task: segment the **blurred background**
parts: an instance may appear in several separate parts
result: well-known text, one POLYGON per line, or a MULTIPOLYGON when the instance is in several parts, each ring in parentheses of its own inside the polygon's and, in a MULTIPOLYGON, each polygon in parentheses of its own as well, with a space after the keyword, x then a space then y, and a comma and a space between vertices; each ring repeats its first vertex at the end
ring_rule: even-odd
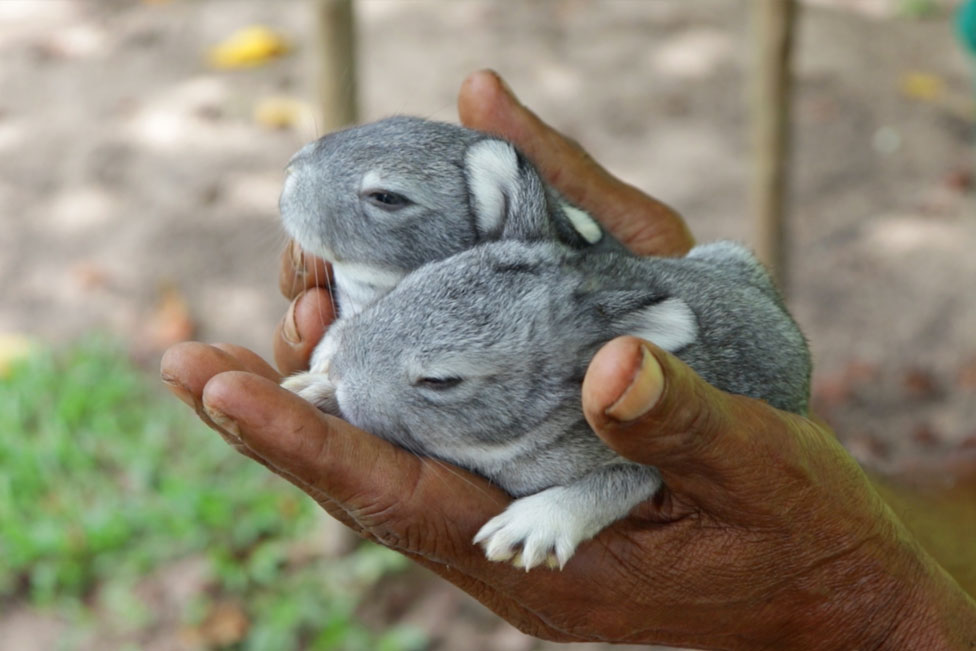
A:
MULTIPOLYGON (((162 350, 185 338, 239 342, 270 358, 270 332, 288 304, 277 291, 277 262, 284 241, 276 206, 286 160, 329 123, 319 112, 322 44, 317 3, 232 0, 5 0, 0 3, 0 649, 456 649, 525 651, 557 647, 519 634, 468 598, 386 551, 354 542, 289 485, 236 455, 159 389, 154 374, 162 350)), ((953 32, 955 2, 931 0, 809 0, 799 3, 793 36, 793 74, 784 265, 791 308, 810 341, 815 360, 814 405, 862 464, 888 471, 976 447, 976 217, 974 198, 976 62, 953 32)), ((528 106, 583 145, 613 172, 682 212, 700 242, 727 237, 758 245, 751 197, 757 34, 748 0, 355 0, 355 67, 339 67, 365 121, 400 112, 454 122, 456 92, 465 74, 485 66, 499 71, 528 106)))

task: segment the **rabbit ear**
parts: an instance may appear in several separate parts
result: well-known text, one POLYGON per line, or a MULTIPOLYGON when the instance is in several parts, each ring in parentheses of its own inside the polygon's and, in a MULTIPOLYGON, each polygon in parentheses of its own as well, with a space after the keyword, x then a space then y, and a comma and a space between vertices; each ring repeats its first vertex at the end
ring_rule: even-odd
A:
POLYGON ((493 139, 485 139, 477 142, 468 148, 465 158, 466 176, 475 218, 475 225, 479 235, 488 239, 498 239, 504 229, 510 202, 515 194, 520 178, 518 156, 513 146, 505 141, 493 139))
POLYGON ((496 139, 483 139, 468 147, 465 158, 466 177, 477 234, 481 240, 513 239, 522 240, 545 239, 553 237, 546 189, 536 171, 516 150, 509 142, 496 139))
POLYGON ((670 297, 634 311, 624 317, 616 324, 627 334, 644 339, 669 352, 676 352, 695 341, 698 335, 698 324, 694 313, 684 300, 674 297, 670 297))
POLYGON ((696 315, 685 301, 674 296, 651 295, 648 291, 634 290, 612 290, 600 292, 595 298, 598 312, 611 316, 611 329, 615 336, 624 335, 632 335, 646 340, 669 352, 676 352, 695 341, 698 336, 698 321, 696 315))

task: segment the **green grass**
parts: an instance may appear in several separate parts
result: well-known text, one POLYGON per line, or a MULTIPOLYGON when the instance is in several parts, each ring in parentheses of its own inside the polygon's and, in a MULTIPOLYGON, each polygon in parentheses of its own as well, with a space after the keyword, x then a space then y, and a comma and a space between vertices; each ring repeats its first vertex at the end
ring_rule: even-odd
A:
POLYGON ((236 454, 145 374, 133 366, 117 346, 95 338, 59 352, 42 351, 16 365, 0 383, 0 603, 21 600, 71 615, 76 629, 94 621, 92 594, 101 594, 99 608, 118 609, 118 620, 149 628, 155 622, 153 608, 133 597, 132 589, 146 574, 184 557, 208 558, 211 578, 207 589, 185 606, 184 625, 198 623, 218 600, 242 604, 250 624, 247 636, 232 647, 244 649, 380 649, 387 651, 422 648, 424 640, 415 631, 395 630, 377 636, 355 622, 354 612, 363 595, 381 576, 405 566, 406 560, 387 550, 366 544, 339 560, 316 556, 296 563, 287 552, 297 542, 308 538, 322 514, 310 499, 263 468, 236 454))

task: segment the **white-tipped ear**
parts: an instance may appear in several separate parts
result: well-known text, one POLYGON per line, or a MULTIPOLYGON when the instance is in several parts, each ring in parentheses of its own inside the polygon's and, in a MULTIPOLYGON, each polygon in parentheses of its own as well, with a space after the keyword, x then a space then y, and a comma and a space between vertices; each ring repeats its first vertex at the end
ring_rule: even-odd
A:
POLYGON ((468 186, 471 196, 477 230, 480 235, 498 237, 504 228, 509 199, 513 195, 519 176, 518 158, 514 147, 505 141, 489 139, 477 142, 468 148, 465 159, 468 186))
POLYGON ((622 332, 647 340, 669 352, 676 352, 695 341, 698 334, 698 326, 696 317, 688 305, 681 299, 672 297, 637 310, 623 317, 617 324, 622 332))
POLYGON ((601 227, 588 213, 565 202, 561 202, 561 206, 564 213, 577 233, 585 239, 590 244, 594 244, 600 241, 603 236, 603 231, 601 227))

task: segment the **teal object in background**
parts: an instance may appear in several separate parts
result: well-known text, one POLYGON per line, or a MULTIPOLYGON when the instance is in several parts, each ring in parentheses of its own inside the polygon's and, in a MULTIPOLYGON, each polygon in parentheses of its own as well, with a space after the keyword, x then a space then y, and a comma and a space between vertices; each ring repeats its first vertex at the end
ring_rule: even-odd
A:
POLYGON ((976 0, 966 0, 959 8, 956 14, 956 29, 958 37, 970 55, 976 56, 976 0))

